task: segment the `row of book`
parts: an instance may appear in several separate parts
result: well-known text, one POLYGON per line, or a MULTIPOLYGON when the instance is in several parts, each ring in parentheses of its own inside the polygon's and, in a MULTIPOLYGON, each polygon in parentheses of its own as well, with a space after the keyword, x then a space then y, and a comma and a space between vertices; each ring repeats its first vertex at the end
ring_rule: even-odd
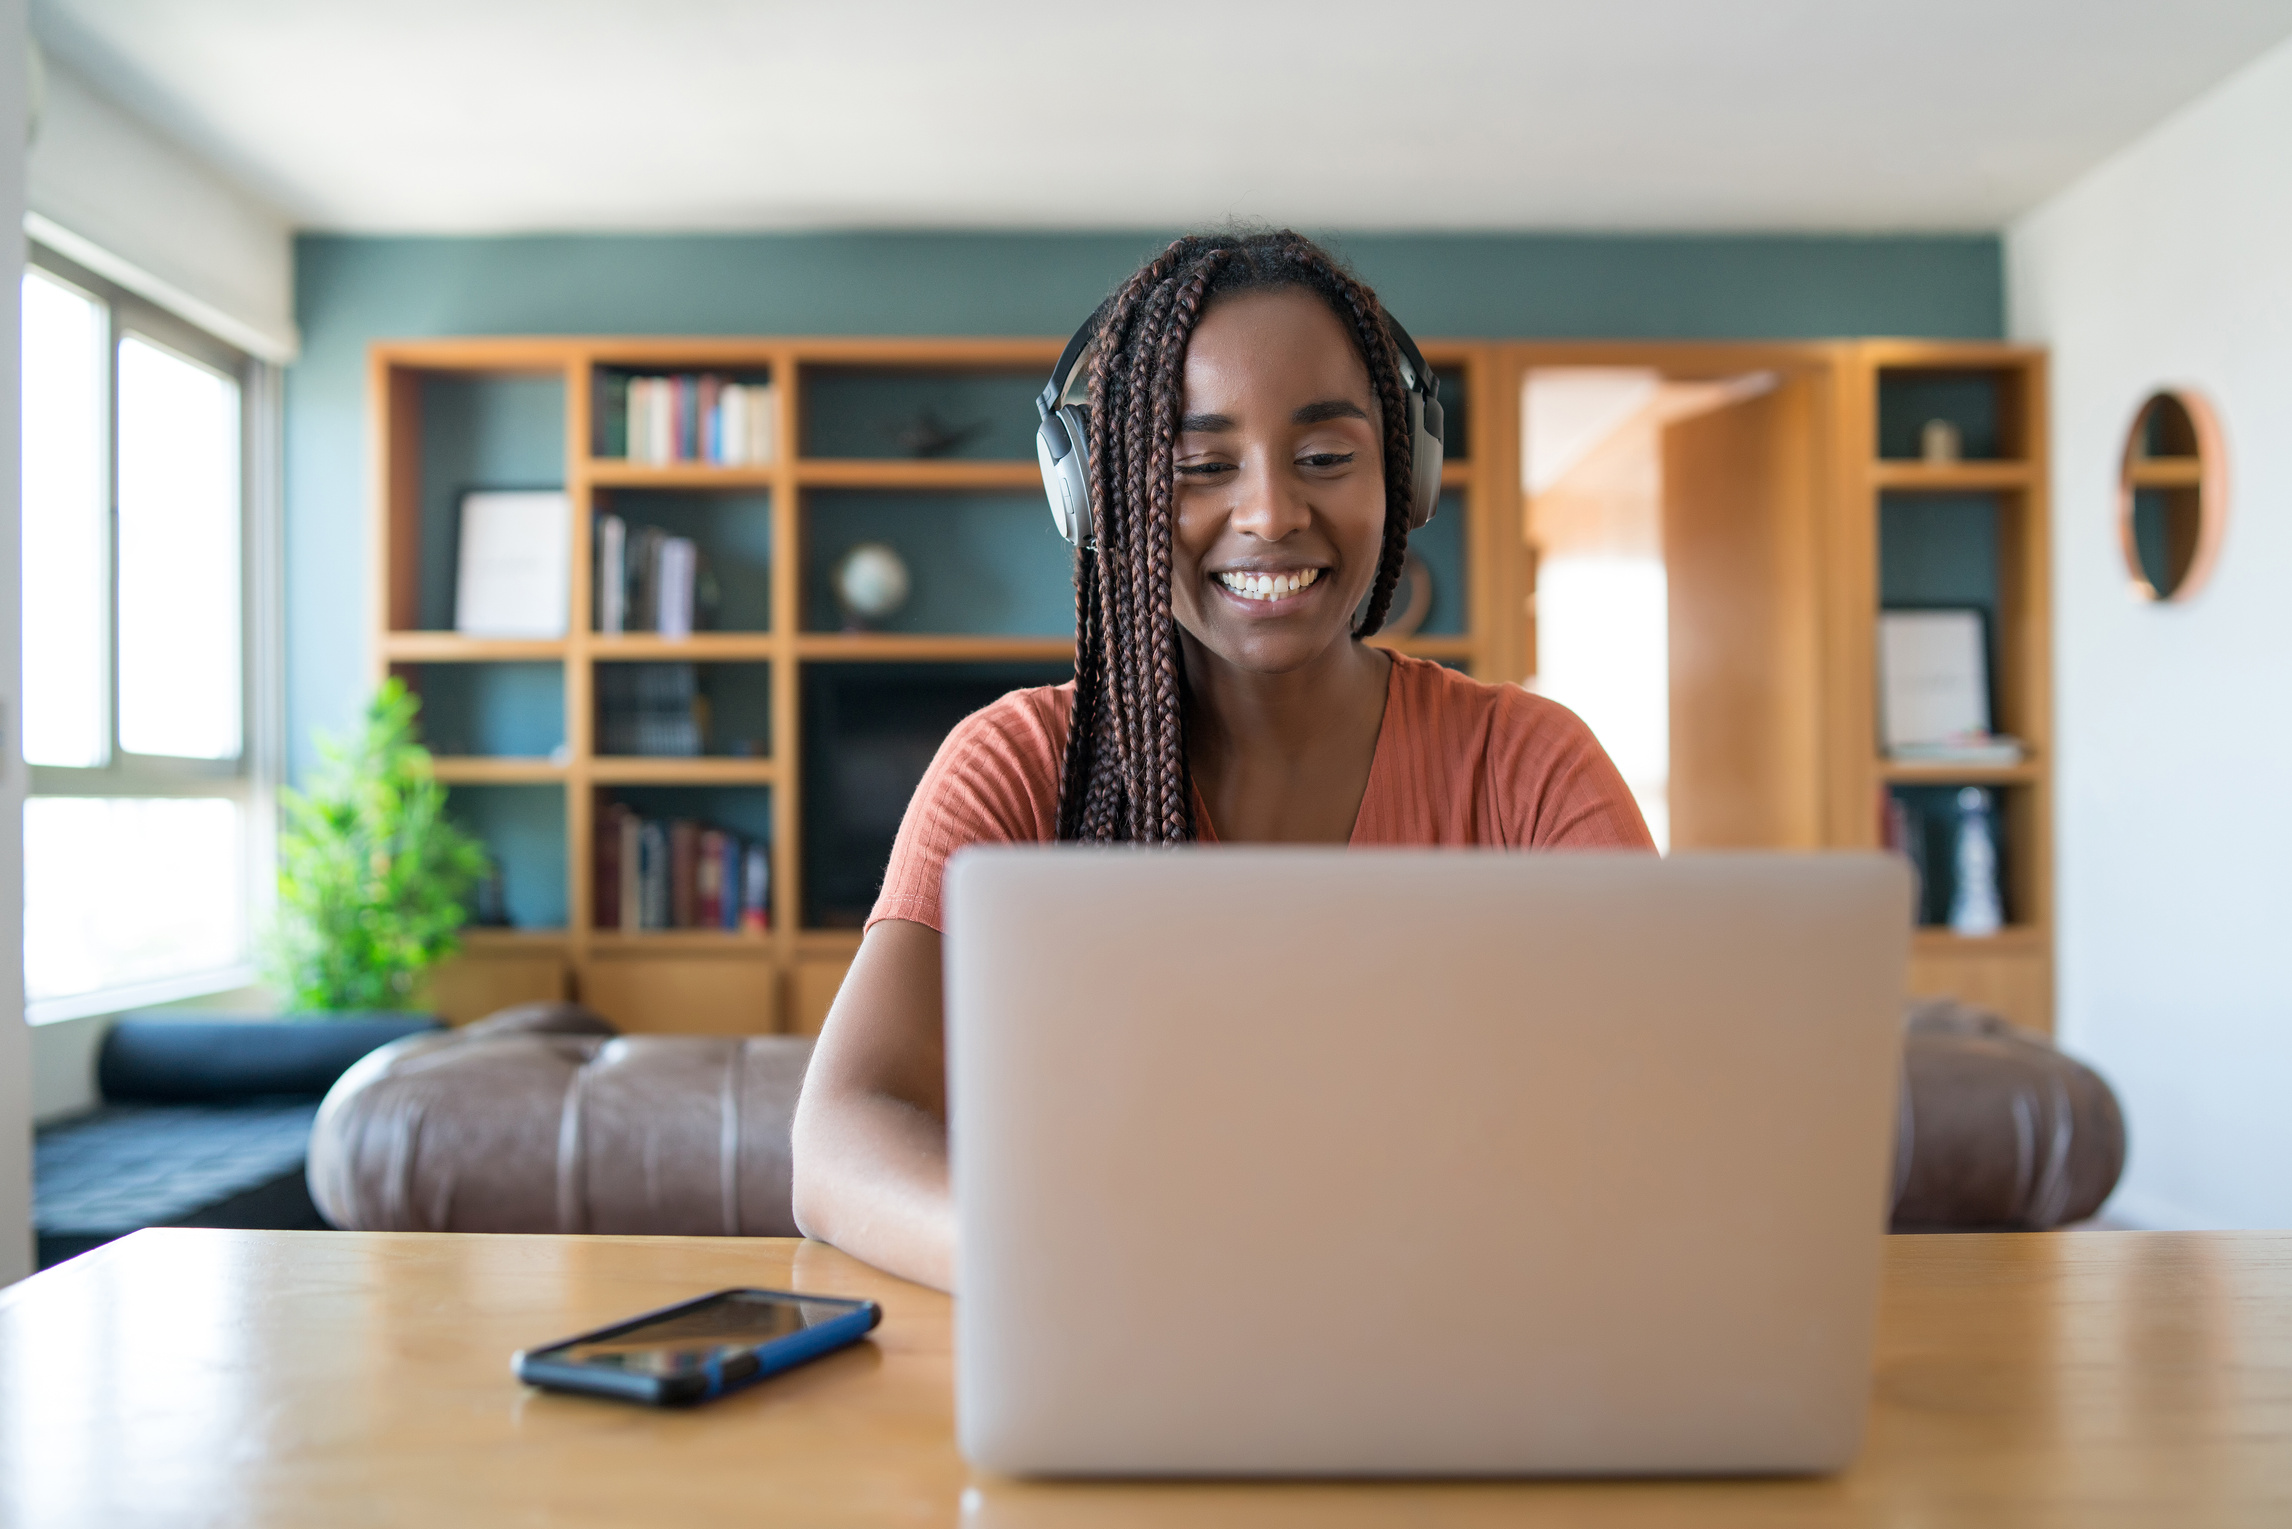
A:
POLYGON ((685 637, 713 625, 720 596, 711 570, 692 539, 667 533, 654 526, 631 529, 621 516, 608 514, 598 517, 596 560, 596 614, 599 633, 652 632, 671 637, 685 637))
POLYGON ((770 846, 688 819, 665 820, 641 816, 622 803, 610 803, 601 814, 597 828, 594 926, 625 931, 683 929, 761 932, 770 927, 770 846))
POLYGON ((709 700, 700 693, 697 666, 689 663, 614 663, 597 666, 595 683, 598 708, 597 752, 617 756, 696 757, 705 752, 710 720, 709 700))
POLYGON ((650 464, 694 462, 728 466, 765 464, 776 456, 777 390, 768 382, 741 382, 714 373, 653 376, 605 373, 599 403, 599 455, 650 464))

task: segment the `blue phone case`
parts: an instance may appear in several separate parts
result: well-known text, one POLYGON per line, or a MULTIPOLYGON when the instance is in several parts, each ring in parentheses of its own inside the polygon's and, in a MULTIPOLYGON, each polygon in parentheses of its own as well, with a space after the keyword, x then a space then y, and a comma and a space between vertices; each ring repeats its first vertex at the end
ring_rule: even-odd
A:
POLYGON ((523 1382, 547 1389, 581 1393, 660 1406, 691 1405, 764 1380, 862 1338, 882 1321, 881 1307, 871 1301, 745 1288, 713 1292, 513 1356, 512 1371, 523 1382), (850 1308, 845 1314, 762 1344, 728 1361, 714 1357, 699 1371, 669 1376, 643 1375, 551 1357, 575 1345, 609 1339, 736 1294, 757 1295, 814 1305, 840 1305, 850 1308))

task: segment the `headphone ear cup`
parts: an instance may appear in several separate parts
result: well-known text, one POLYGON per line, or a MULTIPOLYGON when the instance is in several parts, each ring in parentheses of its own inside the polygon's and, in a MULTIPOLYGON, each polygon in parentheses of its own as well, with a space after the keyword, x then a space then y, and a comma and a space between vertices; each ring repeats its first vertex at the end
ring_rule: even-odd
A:
POLYGON ((1411 392, 1409 398, 1412 433, 1412 497, 1409 527, 1411 531, 1421 528, 1433 517, 1438 505, 1444 456, 1444 414, 1438 399, 1411 392))
POLYGON ((1038 428, 1038 463, 1054 522, 1061 536, 1071 545, 1087 546, 1095 533, 1090 502, 1087 427, 1079 409, 1062 407, 1044 418, 1038 428))

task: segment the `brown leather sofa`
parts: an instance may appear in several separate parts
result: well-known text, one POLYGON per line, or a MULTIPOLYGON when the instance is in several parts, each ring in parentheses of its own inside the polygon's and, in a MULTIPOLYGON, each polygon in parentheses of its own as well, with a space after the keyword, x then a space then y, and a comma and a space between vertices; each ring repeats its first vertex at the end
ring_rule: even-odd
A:
MULTIPOLYGON (((799 1037, 619 1036, 608 1022, 576 1004, 535 1004, 509 1010, 461 1030, 412 1036, 376 1051, 345 1074, 326 1098, 313 1129, 307 1174, 315 1204, 342 1229, 755 1236, 791 1235, 789 1126, 812 1043, 799 1037)), ((2124 1159, 2124 1128, 2114 1095, 2095 1073, 1992 1015, 1944 1000, 1915 1004, 1908 1020, 1893 1221, 1896 1230, 2042 1229, 2092 1215, 2114 1187, 2124 1159)))

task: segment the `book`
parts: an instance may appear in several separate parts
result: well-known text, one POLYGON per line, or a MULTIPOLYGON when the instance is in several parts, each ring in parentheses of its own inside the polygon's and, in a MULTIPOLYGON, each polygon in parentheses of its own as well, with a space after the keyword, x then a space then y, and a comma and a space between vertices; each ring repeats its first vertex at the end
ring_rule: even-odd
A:
POLYGON ((778 418, 775 389, 769 384, 751 386, 744 395, 748 418, 745 440, 747 450, 746 461, 753 464, 763 464, 772 461, 776 453, 776 426, 778 418))
POLYGON ((670 848, 668 826, 656 820, 643 820, 639 837, 641 928, 648 930, 672 928, 670 848))
POLYGON ((722 891, 719 927, 728 932, 739 930, 742 920, 742 841, 735 835, 723 834, 720 841, 720 884, 722 891))
POLYGON ((699 825, 690 819, 676 819, 669 824, 669 927, 681 929, 695 928, 696 911, 699 825))
POLYGON ((601 929, 620 928, 622 877, 622 821, 630 815, 629 809, 618 803, 609 803, 603 809, 597 826, 592 918, 594 926, 601 929))
POLYGON ((627 630, 627 523, 618 515, 606 514, 598 518, 597 581, 597 631, 618 636, 627 630))
POLYGON ((599 374, 597 406, 598 438, 595 444, 596 454, 604 458, 624 458, 630 455, 630 437, 628 427, 628 397, 633 379, 626 372, 604 371, 599 374))
POLYGON ((727 836, 719 830, 711 828, 700 832, 695 873, 694 927, 714 929, 722 926, 725 883, 724 876, 724 842, 727 836))
POLYGON ((747 846, 743 860, 741 928, 754 932, 764 932, 770 928, 769 900, 770 882, 769 856, 762 843, 747 846))
POLYGON ((570 500, 562 491, 472 491, 461 498, 454 630, 465 635, 502 638, 563 638, 567 633, 570 569, 570 500))
POLYGON ((631 811, 624 808, 616 823, 619 842, 618 859, 620 886, 617 902, 618 918, 616 927, 628 932, 642 928, 641 835, 642 821, 631 811))
POLYGON ((691 636, 694 628, 697 550, 694 542, 686 537, 663 537, 658 545, 654 573, 654 628, 662 637, 683 638, 691 636))

